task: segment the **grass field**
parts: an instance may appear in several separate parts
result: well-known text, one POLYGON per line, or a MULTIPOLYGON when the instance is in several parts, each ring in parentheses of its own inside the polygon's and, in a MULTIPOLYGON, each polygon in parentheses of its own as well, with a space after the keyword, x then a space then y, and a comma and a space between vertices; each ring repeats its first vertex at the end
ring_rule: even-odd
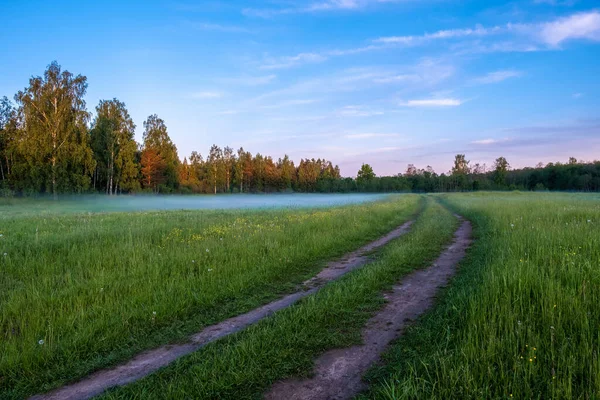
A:
POLYGON ((600 202, 597 195, 529 194, 518 193, 502 194, 485 194, 443 195, 444 202, 474 222, 476 241, 461 271, 445 294, 443 302, 405 335, 388 353, 386 367, 373 370, 371 375, 372 389, 366 398, 402 399, 447 398, 591 399, 600 397, 600 202))
POLYGON ((249 310, 293 289, 295 285, 319 270, 324 261, 354 249, 408 220, 418 207, 419 196, 403 195, 372 203, 324 209, 235 211, 188 211, 94 214, 51 213, 40 216, 24 211, 17 202, 2 209, 14 211, 14 217, 5 211, 0 219, 0 396, 18 398, 46 390, 131 356, 141 350, 182 338, 206 325, 249 310))
POLYGON ((321 268, 324 261, 354 249, 401 224, 421 209, 412 230, 374 254, 376 261, 350 273, 290 307, 242 331, 218 341, 133 384, 106 392, 105 399, 183 398, 259 398, 278 379, 310 375, 314 358, 328 349, 360 343, 360 332, 367 319, 383 306, 383 292, 413 270, 429 265, 451 238, 458 224, 453 211, 473 222, 475 240, 451 284, 441 291, 437 303, 388 349, 383 362, 366 375, 371 388, 361 398, 396 399, 448 398, 593 399, 600 396, 600 195, 523 192, 393 196, 373 203, 310 210, 196 211, 90 214, 51 213, 40 216, 16 207, 14 215, 0 215, 0 397, 17 398, 41 392, 127 358, 143 349, 180 339, 206 325, 249 310, 289 291, 321 268))
POLYGON ((260 398, 262 393, 276 380, 295 375, 305 376, 311 373, 313 358, 328 349, 360 343, 360 331, 367 319, 383 305, 382 291, 388 289, 403 275, 417 268, 425 266, 436 257, 444 245, 449 242, 458 221, 446 210, 429 198, 425 209, 408 234, 397 239, 379 253, 377 261, 351 273, 297 304, 276 314, 273 318, 265 320, 237 334, 215 343, 132 385, 111 392, 105 397, 112 399, 187 398, 212 398, 249 399, 260 398))

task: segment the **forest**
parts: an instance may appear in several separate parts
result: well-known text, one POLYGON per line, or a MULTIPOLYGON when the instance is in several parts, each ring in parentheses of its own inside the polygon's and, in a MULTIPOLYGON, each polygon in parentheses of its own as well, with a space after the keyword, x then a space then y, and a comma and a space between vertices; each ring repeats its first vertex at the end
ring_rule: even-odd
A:
POLYGON ((369 164, 363 164, 355 177, 342 177, 338 166, 325 159, 303 158, 297 166, 287 155, 278 159, 258 153, 254 155, 242 148, 212 146, 204 156, 195 150, 181 160, 176 147, 169 136, 165 121, 153 113, 143 123, 143 141, 138 144, 134 137, 136 127, 124 103, 117 99, 101 100, 96 107, 93 120, 86 104, 87 78, 62 69, 58 62, 52 62, 42 76, 32 77, 28 86, 14 95, 14 103, 7 97, 0 98, 0 196, 33 196, 41 194, 104 193, 109 195, 127 193, 197 193, 326 192, 432 192, 491 190, 529 190, 600 191, 600 161, 582 163, 571 157, 567 163, 538 164, 535 168, 512 169, 505 157, 498 157, 491 169, 478 164, 471 166, 464 154, 456 155, 452 170, 438 175, 431 167, 419 169, 412 164, 394 176, 376 176, 369 164))

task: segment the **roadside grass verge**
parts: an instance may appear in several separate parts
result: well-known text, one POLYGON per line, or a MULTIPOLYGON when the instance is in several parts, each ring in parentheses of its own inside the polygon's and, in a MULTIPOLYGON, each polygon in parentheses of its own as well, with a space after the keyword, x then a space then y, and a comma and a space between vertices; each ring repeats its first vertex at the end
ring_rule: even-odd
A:
POLYGON ((243 331, 208 345, 204 348, 133 384, 108 391, 103 398, 112 399, 184 398, 246 399, 257 398, 277 380, 295 376, 309 376, 312 369, 314 358, 329 349, 357 344, 361 342, 361 331, 365 323, 384 303, 382 292, 389 289, 404 275, 417 268, 427 266, 451 239, 458 222, 449 212, 428 198, 425 210, 413 225, 409 233, 391 242, 378 253, 375 261, 327 285, 320 291, 283 310, 243 331))
POLYGON ((250 310, 294 289, 296 285, 317 272, 326 260, 339 256, 382 235, 409 219, 419 206, 419 196, 402 194, 378 202, 324 209, 232 211, 195 211, 58 215, 3 217, 0 221, 0 384, 0 398, 21 398, 27 395, 45 391, 130 357, 140 351, 183 338, 203 327, 250 310))
POLYGON ((479 399, 483 398, 558 399, 592 399, 600 397, 600 362, 598 358, 600 340, 600 203, 585 195, 505 193, 443 195, 444 202, 473 222, 475 242, 452 284, 445 292, 442 302, 399 339, 385 357, 386 365, 372 370, 368 376, 373 386, 363 398, 396 399, 479 399))

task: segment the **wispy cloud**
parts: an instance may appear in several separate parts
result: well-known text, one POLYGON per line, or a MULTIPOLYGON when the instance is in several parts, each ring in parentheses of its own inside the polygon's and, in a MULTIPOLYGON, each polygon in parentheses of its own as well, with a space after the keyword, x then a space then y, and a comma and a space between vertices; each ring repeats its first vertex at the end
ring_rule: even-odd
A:
POLYGON ((572 96, 572 98, 577 99, 581 98, 583 95, 583 93, 581 93, 577 92, 579 93, 574 93, 572 96))
POLYGON ((422 35, 415 36, 411 35, 405 36, 393 36, 381 37, 373 41, 377 43, 411 45, 421 44, 433 40, 447 39, 478 36, 483 36, 500 33, 504 30, 504 28, 497 26, 490 28, 486 28, 482 26, 478 26, 473 28, 446 30, 440 30, 433 33, 426 33, 422 35))
POLYGON ((301 53, 294 56, 288 56, 280 57, 268 60, 267 63, 263 64, 260 68, 264 70, 270 70, 288 68, 303 64, 312 63, 316 63, 324 61, 328 58, 322 54, 312 53, 301 53))
POLYGON ((224 93, 215 91, 202 91, 193 93, 189 96, 195 99, 212 99, 224 97, 224 93))
POLYGON ((502 143, 510 141, 508 138, 498 139, 487 138, 487 139, 476 140, 471 142, 471 144, 478 145, 486 146, 487 145, 492 145, 500 143, 502 143))
POLYGON ((273 109, 294 106, 299 106, 313 104, 319 101, 318 99, 291 99, 293 100, 288 100, 280 102, 276 104, 266 105, 265 105, 260 108, 269 109, 273 109))
POLYGON ((271 83, 277 79, 277 75, 273 74, 268 75, 252 76, 243 76, 239 77, 222 79, 221 81, 230 84, 248 86, 259 86, 266 85, 271 83))
POLYGON ((522 76, 522 72, 515 70, 502 70, 498 71, 491 72, 483 76, 473 79, 471 83, 480 84, 489 84, 501 82, 508 79, 522 76))
POLYGON ((584 39, 596 41, 600 41, 600 12, 596 11, 578 13, 567 17, 560 18, 554 21, 542 24, 539 31, 539 36, 542 41, 552 46, 557 46, 566 41, 576 39, 584 39))
POLYGON ((315 13, 333 11, 355 11, 364 9, 369 6, 379 4, 405 2, 411 0, 322 0, 303 5, 275 8, 246 8, 242 10, 243 14, 251 17, 270 18, 281 15, 315 13))
POLYGON ((378 110, 373 110, 368 107, 362 106, 352 105, 350 106, 346 106, 338 110, 337 114, 342 117, 370 117, 374 116, 383 115, 385 112, 378 110))
POLYGON ((372 139, 375 138, 382 138, 399 137, 400 135, 396 133, 356 133, 354 134, 348 134, 344 135, 344 138, 352 140, 372 139))
POLYGON ((399 103, 401 106, 412 107, 452 107, 459 106, 464 103, 462 100, 454 98, 434 98, 430 99, 423 99, 411 100, 404 102, 399 103))
POLYGON ((292 56, 287 56, 268 59, 260 68, 265 69, 276 69, 296 67, 305 64, 323 62, 331 58, 402 47, 422 46, 433 42, 445 40, 470 39, 476 39, 476 43, 467 43, 466 47, 457 49, 457 54, 474 53, 513 52, 528 52, 537 51, 544 48, 556 48, 562 43, 569 40, 580 39, 600 41, 600 11, 588 11, 574 14, 547 22, 540 23, 518 24, 510 23, 488 27, 477 25, 473 28, 462 28, 437 31, 420 35, 388 36, 372 39, 369 44, 346 49, 335 49, 317 52, 305 52, 292 56), (482 38, 491 36, 502 36, 511 38, 509 40, 481 43, 482 38))

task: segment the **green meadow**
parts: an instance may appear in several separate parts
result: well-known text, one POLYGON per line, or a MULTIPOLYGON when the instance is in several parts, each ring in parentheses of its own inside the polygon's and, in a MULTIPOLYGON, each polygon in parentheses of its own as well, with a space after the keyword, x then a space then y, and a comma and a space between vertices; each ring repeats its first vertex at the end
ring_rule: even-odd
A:
POLYGON ((365 377, 370 389, 358 397, 383 399, 512 398, 597 398, 600 394, 600 196, 593 194, 491 192, 429 195, 392 195, 372 202, 320 208, 82 213, 29 212, 32 204, 14 199, 0 207, 0 398, 22 398, 72 382, 96 370, 116 364, 145 349, 179 341, 207 326, 250 310, 297 289, 298 284, 317 273, 327 262, 367 243, 409 220, 415 219, 410 231, 372 254, 372 262, 326 285, 322 290, 240 332, 217 341, 128 386, 109 390, 104 396, 111 399, 182 398, 260 398, 274 382, 285 378, 310 376, 314 359, 326 350, 360 344, 363 324, 384 305, 383 293, 415 269, 427 267, 450 242, 459 222, 452 214, 459 214, 472 222, 474 240, 449 286, 441 288, 435 305, 409 327, 387 350, 380 365, 374 366, 365 377))

